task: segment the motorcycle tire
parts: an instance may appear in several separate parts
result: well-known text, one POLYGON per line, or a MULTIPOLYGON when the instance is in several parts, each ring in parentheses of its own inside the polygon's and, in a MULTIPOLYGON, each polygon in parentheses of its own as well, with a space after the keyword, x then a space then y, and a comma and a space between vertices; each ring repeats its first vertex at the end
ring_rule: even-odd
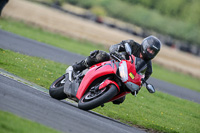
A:
POLYGON ((57 99, 57 100, 61 100, 67 98, 67 96, 64 92, 64 83, 61 82, 64 80, 65 80, 65 75, 64 75, 60 77, 54 81, 51 85, 49 89, 49 93, 51 97, 57 99))
POLYGON ((87 101, 85 100, 89 92, 84 95, 79 101, 78 104, 78 108, 85 110, 90 110, 99 106, 102 105, 110 100, 116 95, 118 91, 116 86, 112 84, 106 87, 110 87, 106 89, 107 90, 103 92, 100 96, 96 97, 93 99, 89 101, 87 101))

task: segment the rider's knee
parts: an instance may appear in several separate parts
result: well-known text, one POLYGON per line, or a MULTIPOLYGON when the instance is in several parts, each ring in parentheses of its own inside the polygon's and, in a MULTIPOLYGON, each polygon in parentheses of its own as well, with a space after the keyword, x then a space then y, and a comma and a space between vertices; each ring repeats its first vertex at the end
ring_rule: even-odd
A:
POLYGON ((88 65, 89 66, 95 65, 95 64, 106 61, 110 60, 110 55, 104 51, 96 50, 94 51, 93 51, 89 54, 91 55, 87 57, 86 62, 88 65))

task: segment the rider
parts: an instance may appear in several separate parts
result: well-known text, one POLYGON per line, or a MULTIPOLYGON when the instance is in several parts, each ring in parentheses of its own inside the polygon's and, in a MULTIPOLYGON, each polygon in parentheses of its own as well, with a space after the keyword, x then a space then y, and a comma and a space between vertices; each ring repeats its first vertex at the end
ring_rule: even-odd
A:
MULTIPOLYGON (((159 39, 154 36, 148 36, 142 41, 141 45, 133 40, 127 40, 123 41, 118 44, 112 45, 109 49, 110 54, 112 54, 116 52, 124 52, 126 51, 125 47, 125 43, 128 43, 130 47, 132 50, 132 54, 136 57, 140 58, 140 59, 136 64, 136 71, 138 72, 145 69, 145 76, 143 80, 143 83, 149 78, 152 73, 152 66, 151 59, 152 59, 157 55, 160 50, 161 46, 161 43, 159 39)), ((90 56, 89 56, 84 60, 80 61, 80 62, 69 67, 66 71, 67 72, 72 71, 75 73, 79 72, 77 71, 82 71, 87 68, 98 63, 110 60, 110 55, 104 51, 96 50, 92 52, 91 51, 90 56)))

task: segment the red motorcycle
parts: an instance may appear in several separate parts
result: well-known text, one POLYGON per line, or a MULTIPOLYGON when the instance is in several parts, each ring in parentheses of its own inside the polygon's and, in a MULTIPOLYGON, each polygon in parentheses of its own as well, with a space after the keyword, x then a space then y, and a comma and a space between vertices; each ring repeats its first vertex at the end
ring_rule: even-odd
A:
MULTIPOLYGON (((144 75, 136 71, 135 63, 137 58, 131 55, 131 50, 129 45, 125 45, 127 53, 129 59, 127 60, 118 53, 111 54, 112 60, 100 63, 95 65, 91 67, 85 72, 81 72, 75 75, 71 73, 67 73, 55 80, 50 87, 49 91, 50 97, 60 100, 67 98, 71 99, 78 102, 78 108, 85 110, 89 110, 97 107, 103 105, 107 102, 116 101, 129 93, 136 95, 142 86, 141 81, 144 75)), ((152 85, 145 82, 147 90, 151 93, 153 93, 156 91, 152 85)))

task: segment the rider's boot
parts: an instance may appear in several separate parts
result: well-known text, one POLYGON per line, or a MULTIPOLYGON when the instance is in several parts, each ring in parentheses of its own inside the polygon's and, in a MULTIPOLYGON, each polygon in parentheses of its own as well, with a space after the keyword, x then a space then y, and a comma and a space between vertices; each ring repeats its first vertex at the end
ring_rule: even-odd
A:
POLYGON ((84 60, 80 61, 79 63, 77 63, 72 66, 75 73, 79 72, 77 71, 81 72, 87 68, 88 68, 88 66, 86 62, 86 60, 84 60))
POLYGON ((87 65, 85 61, 86 60, 82 60, 82 61, 73 65, 68 67, 66 70, 66 72, 69 76, 70 77, 66 77, 66 82, 64 88, 64 93, 68 96, 66 97, 71 98, 73 97, 73 93, 74 89, 73 91, 74 88, 71 87, 71 85, 73 81, 74 80, 76 75, 85 69, 89 67, 87 65))
POLYGON ((71 66, 70 66, 66 69, 66 73, 70 74, 69 75, 69 80, 72 81, 73 80, 75 75, 76 75, 80 72, 86 69, 87 67, 88 69, 88 66, 85 60, 82 60, 82 61, 71 66))

